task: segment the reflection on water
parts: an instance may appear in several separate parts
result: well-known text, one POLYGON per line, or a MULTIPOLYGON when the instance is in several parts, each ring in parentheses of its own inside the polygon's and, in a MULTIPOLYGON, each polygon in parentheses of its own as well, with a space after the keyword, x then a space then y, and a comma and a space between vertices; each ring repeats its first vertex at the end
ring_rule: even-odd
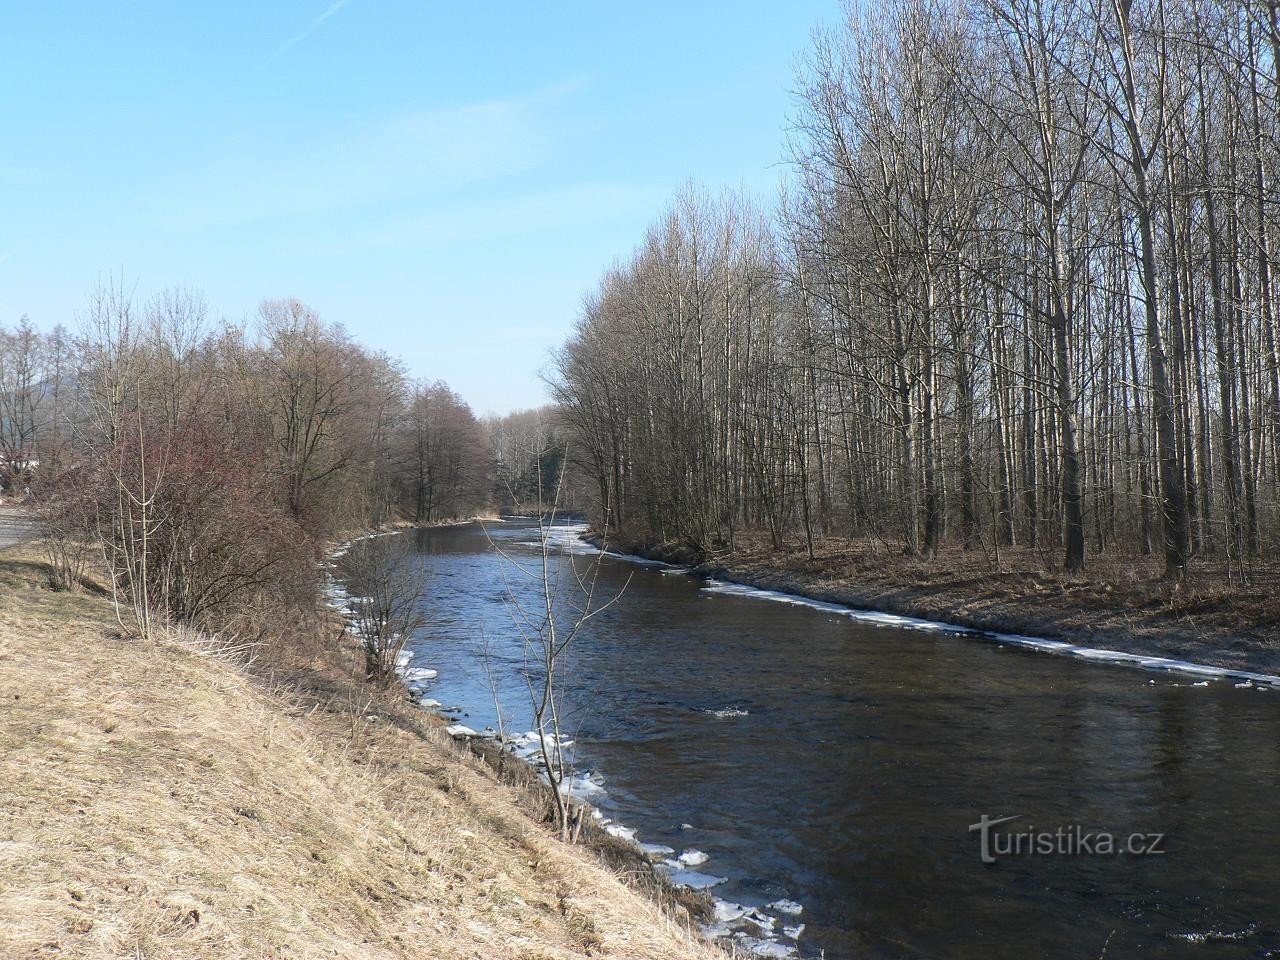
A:
MULTIPOLYGON (((607 792, 598 805, 646 841, 710 854, 702 870, 731 879, 713 892, 727 900, 755 906, 786 898, 804 905, 801 950, 830 957, 1081 958, 1122 957, 1280 957, 1280 693, 1152 675, 1137 670, 1095 665, 964 639, 852 622, 828 612, 705 591, 696 580, 607 558, 600 573, 603 596, 627 586, 619 602, 592 622, 575 648, 568 728, 577 737, 579 764, 603 773, 607 792), (1018 829, 1164 833, 1165 856, 1021 856, 980 863, 978 837, 967 829, 981 817, 1021 816, 1018 829)), ((497 722, 485 666, 494 677, 509 731, 529 728, 523 642, 504 598, 508 586, 536 606, 535 584, 493 553, 482 530, 471 526, 413 533, 430 578, 422 602, 431 622, 413 641, 417 664, 440 670, 430 693, 476 728, 497 722)), ((534 558, 529 526, 503 523, 489 531, 515 557, 534 558)), ((587 558, 557 553, 552 568, 562 574, 587 558)))

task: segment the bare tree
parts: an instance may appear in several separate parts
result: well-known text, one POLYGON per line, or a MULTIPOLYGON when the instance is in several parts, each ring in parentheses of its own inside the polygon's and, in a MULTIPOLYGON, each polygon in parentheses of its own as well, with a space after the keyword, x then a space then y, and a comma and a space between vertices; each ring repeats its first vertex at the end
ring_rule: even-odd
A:
MULTIPOLYGON (((538 738, 538 755, 547 779, 555 826, 562 840, 575 839, 581 828, 583 811, 572 804, 574 766, 565 735, 565 694, 572 681, 571 655, 588 622, 618 601, 627 585, 603 601, 598 598, 598 579, 604 551, 602 538, 600 550, 580 565, 571 553, 564 564, 556 563, 552 533, 557 525, 561 495, 565 487, 563 471, 550 491, 539 490, 539 508, 537 512, 537 555, 532 565, 490 541, 491 546, 506 562, 510 575, 504 574, 508 607, 522 638, 525 654, 524 673, 532 717, 538 738), (524 597, 526 586, 531 596, 524 597)), ((600 533, 607 538, 607 528, 600 533)))
POLYGON ((1279 28, 1274 7, 1219 0, 1013 0, 884 0, 870 7, 848 3, 842 24, 819 33, 799 74, 791 153, 795 171, 774 229, 757 238, 742 207, 683 191, 627 258, 608 269, 558 358, 553 382, 581 469, 595 488, 593 518, 623 526, 629 539, 715 553, 744 530, 760 530, 779 549, 795 538, 810 550, 832 533, 892 542, 926 560, 947 542, 972 550, 988 531, 998 547, 1022 546, 1069 571, 1083 570, 1087 552, 1144 555, 1158 537, 1169 582, 1178 586, 1196 557, 1223 557, 1238 578, 1280 546, 1280 337, 1273 252, 1280 240, 1280 209, 1271 199, 1280 158, 1279 28))

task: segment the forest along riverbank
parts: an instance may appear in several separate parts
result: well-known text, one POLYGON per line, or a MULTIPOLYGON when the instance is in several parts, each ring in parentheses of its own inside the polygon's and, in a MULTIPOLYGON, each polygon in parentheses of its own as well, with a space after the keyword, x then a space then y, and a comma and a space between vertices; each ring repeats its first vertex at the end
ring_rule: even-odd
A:
MULTIPOLYGON (((982 552, 947 549, 932 563, 909 557, 884 545, 833 538, 816 544, 813 559, 799 543, 776 549, 764 538, 743 536, 734 552, 700 563, 681 546, 610 535, 609 550, 686 567, 693 575, 855 608, 951 624, 980 632, 1027 636, 1146 657, 1167 658, 1245 672, 1280 675, 1280 571, 1261 566, 1249 586, 1190 583, 1175 593, 1161 579, 1156 558, 1129 558, 1122 562, 1096 560, 1087 576, 1046 570, 1041 556, 1031 551, 1006 551, 998 570, 982 552)), ((599 546, 599 535, 589 534, 587 540, 599 546)))
MULTIPOLYGON (((593 804, 672 872, 685 867, 717 898, 714 932, 777 954, 840 957, 1062 958, 1107 955, 1220 956, 1222 946, 1253 953, 1280 948, 1273 912, 1280 888, 1273 866, 1280 849, 1280 818, 1268 796, 1280 773, 1280 697, 1269 685, 1122 668, 955 636, 944 630, 908 629, 894 617, 858 618, 826 605, 751 593, 649 560, 606 556, 600 566, 599 595, 620 597, 580 639, 566 692, 566 726, 579 770, 594 786, 593 804), (973 825, 984 816, 1020 816, 1027 827, 1163 833, 1168 855, 1141 857, 1046 856, 983 864, 973 825)), ((510 524, 410 533, 429 580, 421 603, 434 617, 410 642, 413 661, 439 673, 423 689, 455 722, 521 733, 529 728, 525 648, 508 608, 507 588, 526 589, 489 544, 530 561, 539 556, 535 526, 510 524)), ((565 584, 594 550, 567 527, 554 531, 553 573, 565 584)))

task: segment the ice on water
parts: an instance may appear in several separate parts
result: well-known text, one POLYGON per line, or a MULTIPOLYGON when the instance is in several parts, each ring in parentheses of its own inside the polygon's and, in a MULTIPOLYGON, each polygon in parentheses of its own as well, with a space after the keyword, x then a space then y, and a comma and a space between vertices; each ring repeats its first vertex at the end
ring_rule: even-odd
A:
POLYGON ((734 943, 754 956, 764 958, 789 958, 798 956, 798 951, 795 946, 776 941, 757 938, 745 935, 735 935, 734 943))
POLYGON ((1000 644, 1031 649, 1093 661, 1138 667, 1143 669, 1191 675, 1214 680, 1246 681, 1272 687, 1280 687, 1280 676, 1276 676, 1212 666, 1170 658, 1141 655, 1016 634, 983 631, 947 623, 897 615, 885 612, 857 609, 774 590, 763 589, 725 581, 708 580, 704 588, 707 593, 755 598, 805 607, 848 618, 858 622, 895 628, 944 633, 993 641, 1000 644))
POLYGON ((683 886, 693 890, 703 890, 727 882, 728 878, 686 869, 674 868, 666 863, 659 866, 671 882, 679 886, 683 886))
POLYGON ((673 856, 675 852, 674 848, 666 845, 654 843, 643 843, 637 843, 642 852, 652 859, 660 859, 673 856))

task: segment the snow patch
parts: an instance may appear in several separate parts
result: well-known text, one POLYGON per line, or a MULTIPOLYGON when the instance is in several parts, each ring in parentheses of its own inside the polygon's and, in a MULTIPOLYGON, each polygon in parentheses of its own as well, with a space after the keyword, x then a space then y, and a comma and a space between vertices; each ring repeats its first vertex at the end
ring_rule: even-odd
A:
POLYGON ((727 882, 728 877, 720 877, 696 871, 673 867, 669 861, 658 866, 673 884, 695 890, 703 890, 727 882))
POLYGON ((638 846, 644 854, 652 859, 659 859, 672 856, 675 852, 674 848, 661 844, 640 842, 638 846))
POLYGON ((753 956, 764 958, 789 958, 799 956, 796 947, 773 940, 762 939, 744 935, 735 935, 734 942, 753 956))
POLYGON ((673 566, 667 562, 643 557, 638 555, 626 554, 610 550, 603 551, 604 555, 613 559, 622 561, 645 567, 655 568, 666 572, 673 566))
POLYGON ((522 540, 517 542, 523 546, 542 547, 544 543, 549 548, 566 553, 587 555, 602 553, 598 548, 582 539, 582 535, 589 529, 589 524, 557 524, 545 526, 542 530, 541 539, 522 540))
POLYGON ((703 931, 709 938, 728 938, 739 952, 758 957, 794 957, 800 954, 794 942, 801 936, 805 927, 803 923, 793 923, 782 926, 781 937, 776 933, 780 920, 766 911, 793 917, 804 911, 802 905, 792 900, 780 899, 761 907, 750 907, 737 903, 716 898, 713 901, 713 921, 703 927, 703 931))
POLYGON ((737 903, 722 900, 717 898, 713 904, 713 915, 716 921, 723 924, 727 924, 740 919, 747 913, 747 907, 737 903))
POLYGON ((603 778, 594 772, 590 772, 585 775, 579 776, 567 776, 560 782, 559 791, 565 797, 585 802, 591 798, 600 796, 606 792, 603 783, 603 778))
POLYGON ((708 580, 703 589, 707 593, 767 600, 805 607, 848 618, 857 622, 900 629, 910 629, 993 641, 999 644, 1025 648, 1097 662, 1136 667, 1141 669, 1191 675, 1212 680, 1246 681, 1280 688, 1280 676, 1212 666, 1182 660, 1088 647, 1076 644, 1023 635, 984 631, 957 625, 877 611, 858 609, 778 591, 759 588, 718 580, 708 580))
POLYGON ((745 919, 756 925, 761 933, 768 936, 772 936, 779 919, 765 913, 760 909, 752 909, 746 914, 745 919))
MULTIPOLYGON (((568 553, 584 555, 603 555, 612 559, 658 570, 663 573, 676 575, 689 573, 691 568, 633 554, 624 553, 609 549, 601 549, 582 538, 590 528, 588 524, 562 524, 544 528, 543 541, 552 547, 568 553)), ((539 540, 519 541, 523 546, 542 546, 539 540)))
POLYGON ((767 908, 777 912, 792 916, 799 916, 803 911, 803 906, 797 902, 786 899, 780 899, 768 904, 767 908))

